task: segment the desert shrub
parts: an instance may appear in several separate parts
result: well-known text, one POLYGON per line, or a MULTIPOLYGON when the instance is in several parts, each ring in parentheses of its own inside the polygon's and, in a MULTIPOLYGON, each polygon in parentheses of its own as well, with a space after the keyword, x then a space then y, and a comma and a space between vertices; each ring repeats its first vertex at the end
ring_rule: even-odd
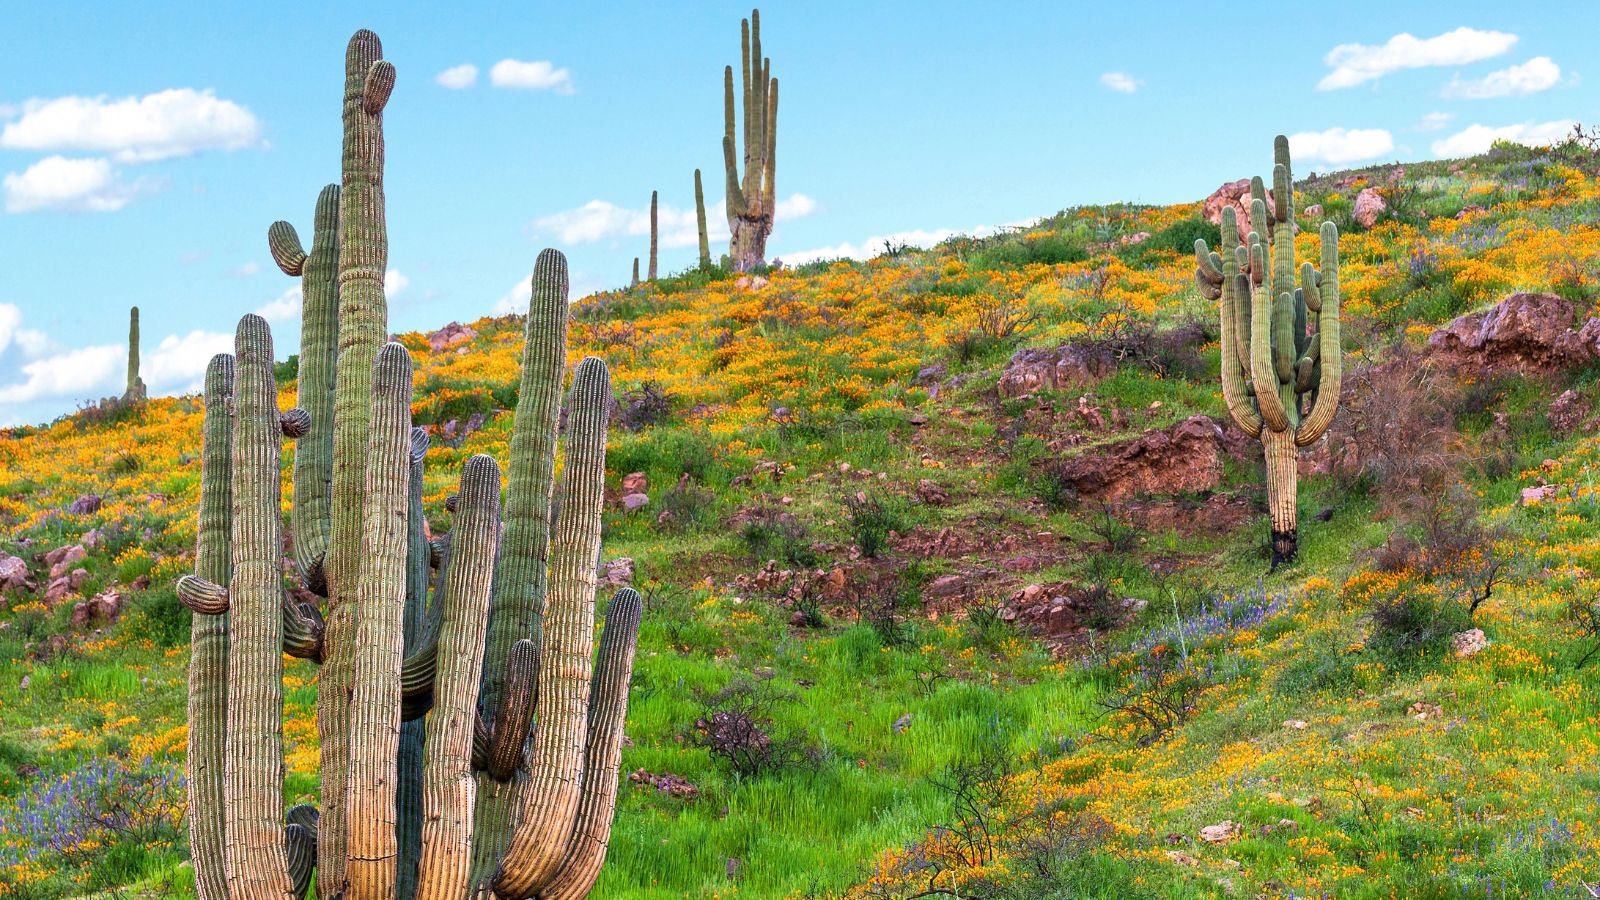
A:
POLYGON ((1592 596, 1576 597, 1570 602, 1566 615, 1567 623, 1578 632, 1578 643, 1583 652, 1574 664, 1574 668, 1583 668, 1600 653, 1600 600, 1592 596))
POLYGON ((740 530, 740 536, 756 562, 760 563, 770 559, 798 568, 813 568, 821 558, 810 546, 809 532, 793 514, 773 507, 762 507, 751 512, 740 530))
POLYGON ((677 530, 688 530, 698 528, 707 523, 715 506, 716 496, 713 491, 697 485, 685 474, 673 487, 661 495, 659 502, 662 510, 661 520, 666 527, 677 530))
POLYGON ((1140 534, 1139 529, 1128 520, 1123 505, 1116 501, 1100 500, 1088 521, 1088 526, 1090 530, 1100 542, 1104 552, 1110 554, 1125 554, 1132 551, 1138 544, 1140 534))
POLYGON ((1029 309, 1024 297, 1010 291, 1000 290, 995 292, 976 295, 974 300, 977 332, 994 345, 1007 345, 1020 338, 1027 329, 1037 322, 1038 316, 1029 309))
POLYGON ((413 402, 413 421, 418 425, 438 425, 454 420, 464 421, 475 415, 487 416, 501 406, 489 386, 466 383, 448 382, 435 378, 429 380, 417 390, 417 400, 413 402))
POLYGON ((112 427, 139 420, 145 408, 145 403, 124 401, 121 397, 106 397, 97 402, 81 403, 72 418, 81 430, 112 427))
POLYGON ((1385 364, 1361 366, 1346 375, 1339 416, 1335 420, 1329 446, 1335 448, 1334 473, 1342 490, 1351 491, 1381 485, 1380 501, 1387 511, 1394 511, 1421 496, 1440 493, 1457 478, 1462 460, 1455 422, 1456 389, 1449 379, 1421 365, 1420 358, 1397 344, 1385 364))
POLYGON ((617 401, 615 419, 617 425, 630 432, 638 432, 647 427, 662 424, 672 420, 672 397, 653 384, 648 382, 621 394, 617 401))
POLYGON ((193 614, 177 600, 175 590, 169 585, 152 584, 148 590, 136 594, 130 603, 128 622, 124 627, 164 648, 182 647, 190 639, 193 614))
POLYGON ((739 678, 714 694, 700 697, 702 708, 693 725, 692 740, 741 777, 754 777, 791 768, 805 761, 807 744, 803 732, 778 724, 776 719, 784 710, 797 704, 799 697, 779 689, 770 681, 739 678))
POLYGON ((999 603, 979 603, 970 608, 964 626, 965 632, 972 646, 996 653, 1010 640, 1016 636, 1016 629, 1013 623, 1002 617, 1003 608, 999 603))
POLYGON ((1371 629, 1364 646, 1387 657, 1396 668, 1408 668, 1420 660, 1435 656, 1447 646, 1452 635, 1471 627, 1470 613, 1466 607, 1452 598, 1430 589, 1402 589, 1396 594, 1378 599, 1371 607, 1367 616, 1371 629))
POLYGON ((608 468, 618 472, 647 472, 652 480, 673 481, 686 474, 694 481, 704 484, 711 483, 718 471, 715 450, 708 436, 697 430, 681 428, 652 429, 637 436, 617 440, 608 447, 608 468))
POLYGON ((291 354, 288 358, 282 361, 275 363, 274 370, 276 381, 280 386, 297 379, 299 359, 297 354, 291 354))
POLYGON ((903 530, 905 526, 905 517, 898 503, 886 502, 875 496, 859 493, 846 499, 845 504, 852 540, 863 557, 874 558, 886 547, 890 533, 903 530))
POLYGON ((1123 690, 1107 694, 1099 702, 1105 716, 1127 728, 1135 746, 1146 747, 1160 742, 1188 721, 1194 713, 1199 697, 1210 684, 1204 673, 1190 666, 1169 648, 1163 652, 1151 654, 1140 671, 1133 675, 1123 690))
POLYGON ((1337 695, 1346 693, 1356 684, 1356 668, 1361 660, 1360 655, 1346 652, 1344 647, 1319 646, 1297 653, 1276 680, 1276 688, 1279 694, 1286 696, 1300 696, 1311 693, 1331 693, 1337 695))
POLYGON ((1018 268, 1033 264, 1052 265, 1085 261, 1089 257, 1088 243, 1084 236, 1065 231, 1054 230, 1001 235, 982 240, 982 248, 971 255, 968 261, 971 270, 1018 268))

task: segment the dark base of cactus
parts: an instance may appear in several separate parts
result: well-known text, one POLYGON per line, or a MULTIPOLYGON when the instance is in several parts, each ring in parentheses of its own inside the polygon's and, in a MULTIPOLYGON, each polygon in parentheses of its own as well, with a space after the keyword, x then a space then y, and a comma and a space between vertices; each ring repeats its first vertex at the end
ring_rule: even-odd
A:
POLYGON ((1297 528, 1286 531, 1272 531, 1271 538, 1271 569, 1275 571, 1282 566, 1292 564, 1297 556, 1298 543, 1297 528))

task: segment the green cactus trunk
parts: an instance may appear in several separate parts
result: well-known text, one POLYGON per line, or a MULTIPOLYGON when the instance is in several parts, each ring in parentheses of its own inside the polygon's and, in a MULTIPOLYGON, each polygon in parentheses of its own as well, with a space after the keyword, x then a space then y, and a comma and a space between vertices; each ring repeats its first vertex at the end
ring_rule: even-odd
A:
MULTIPOLYGON (((229 897, 223 868, 225 794, 224 789, 226 725, 228 692, 228 620, 226 612, 214 615, 197 615, 192 619, 189 680, 187 781, 190 795, 189 811, 190 845, 194 863, 196 893, 200 900, 225 900, 229 897)), ((215 585, 229 585, 231 572, 232 487, 231 483, 232 427, 228 409, 234 392, 235 369, 233 356, 219 353, 208 364, 204 389, 205 414, 202 433, 201 492, 196 550, 196 574, 215 585)))
POLYGON ((233 613, 229 618, 229 695, 227 705, 225 866, 232 900, 281 900, 292 895, 283 835, 282 645, 281 504, 279 468, 282 436, 277 408, 272 341, 266 321, 248 314, 239 323, 236 338, 236 381, 233 405, 231 571, 229 592, 233 613))
POLYGON ((725 68, 724 100, 725 110, 724 159, 727 185, 726 208, 731 235, 730 255, 734 269, 745 273, 764 266, 766 241, 772 230, 775 206, 775 139, 778 102, 778 81, 771 77, 770 59, 762 57, 759 11, 753 10, 750 18, 741 21, 741 50, 743 137, 743 171, 741 175, 736 134, 735 92, 732 66, 725 68))
POLYGON ((658 192, 653 191, 650 208, 650 240, 648 274, 648 280, 655 281, 658 276, 658 192))
POLYGON ((330 588, 325 657, 319 694, 318 727, 321 735, 322 815, 319 832, 318 894, 333 898, 345 880, 347 783, 352 769, 349 737, 355 627, 354 600, 363 548, 363 502, 370 419, 372 364, 388 330, 383 286, 388 248, 384 218, 382 113, 394 84, 394 67, 382 59, 381 43, 374 33, 362 29, 352 37, 347 47, 339 245, 339 351, 336 380, 332 531, 327 571, 330 588))
POLYGON ((137 306, 130 308, 129 345, 127 364, 127 376, 124 400, 131 403, 143 402, 146 398, 146 388, 140 376, 140 345, 139 310, 137 306))
MULTIPOLYGON (((424 459, 429 443, 428 433, 422 428, 412 428, 410 434, 407 527, 406 593, 403 619, 404 657, 411 658, 429 638, 427 608, 430 549, 428 542, 423 498, 424 484, 424 459)), ((401 724, 397 762, 396 825, 399 856, 396 894, 397 900, 412 900, 416 892, 421 840, 423 773, 426 721, 419 717, 401 724)))
POLYGON ((1321 227, 1321 269, 1308 262, 1300 268, 1298 288, 1295 283, 1294 202, 1288 140, 1280 135, 1275 141, 1274 187, 1270 204, 1261 178, 1252 180, 1251 223, 1256 226, 1243 246, 1238 240, 1236 214, 1230 206, 1222 212, 1220 252, 1211 252, 1203 240, 1196 242, 1196 282, 1204 295, 1220 304, 1223 397, 1233 420, 1246 433, 1264 442, 1273 569, 1293 562, 1297 555, 1297 449, 1319 441, 1337 413, 1342 374, 1337 228, 1329 221, 1321 227))
POLYGON ((694 173, 696 211, 699 253, 699 265, 701 269, 708 269, 711 265, 711 260, 708 237, 707 219, 705 209, 701 171, 697 168, 694 173))

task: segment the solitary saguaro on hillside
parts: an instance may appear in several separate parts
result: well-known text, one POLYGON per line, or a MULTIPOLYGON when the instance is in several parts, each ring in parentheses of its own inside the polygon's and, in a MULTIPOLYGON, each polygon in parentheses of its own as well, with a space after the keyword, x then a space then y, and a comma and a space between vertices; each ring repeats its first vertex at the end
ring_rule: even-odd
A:
POLYGON ((1299 268, 1299 287, 1295 286, 1294 201, 1288 139, 1280 134, 1275 141, 1274 185, 1270 201, 1260 176, 1252 179, 1251 223, 1255 228, 1241 245, 1232 206, 1222 210, 1221 253, 1210 251, 1204 240, 1196 240, 1197 282, 1203 295, 1220 301, 1221 380, 1227 409, 1239 428, 1262 441, 1265 451, 1273 568, 1293 561, 1297 553, 1297 449, 1315 443, 1326 431, 1338 409, 1342 371, 1340 320, 1338 233, 1333 222, 1323 222, 1320 234, 1321 270, 1306 262, 1299 268))
POLYGON ((411 424, 413 365, 406 346, 385 340, 382 112, 395 80, 374 33, 361 30, 348 46, 343 184, 321 191, 310 253, 287 222, 268 228, 269 248, 283 272, 303 278, 300 407, 279 413, 271 329, 255 314, 240 319, 234 354, 217 356, 207 373, 196 572, 178 580, 178 598, 195 613, 189 699, 189 816, 197 895, 203 900, 304 900, 315 876, 318 896, 348 900, 518 900, 586 897, 598 876, 609 840, 641 599, 626 587, 611 598, 595 654, 596 596, 610 382, 605 362, 587 357, 575 368, 561 428, 569 280, 564 256, 547 249, 535 261, 502 517, 500 466, 486 454, 465 460, 450 533, 429 541, 421 472, 429 435, 411 424), (284 809, 283 659, 284 653, 319 664, 320 804, 284 809), (280 459, 284 437, 297 439, 291 524, 301 591, 284 590, 280 459), (554 463, 560 434, 565 434, 564 468, 558 484, 554 463))
POLYGON ((126 402, 141 402, 146 398, 147 392, 139 373, 140 365, 140 348, 139 309, 135 306, 130 309, 129 347, 127 365, 127 380, 124 397, 126 402))
POLYGON ((700 169, 696 169, 694 175, 699 254, 699 264, 702 269, 710 267, 711 262, 707 229, 707 221, 705 209, 701 173, 700 169))
POLYGON ((770 59, 763 58, 761 50, 759 10, 753 10, 750 18, 741 22, 741 47, 743 138, 742 175, 736 137, 735 86, 732 66, 725 67, 725 132, 723 143, 726 174, 726 212, 731 233, 730 253, 734 269, 748 271, 765 265, 765 243, 773 228, 776 117, 778 104, 778 81, 771 76, 770 59))
POLYGON ((648 280, 653 282, 657 279, 658 273, 658 192, 652 190, 652 196, 650 208, 650 238, 648 268, 648 280))

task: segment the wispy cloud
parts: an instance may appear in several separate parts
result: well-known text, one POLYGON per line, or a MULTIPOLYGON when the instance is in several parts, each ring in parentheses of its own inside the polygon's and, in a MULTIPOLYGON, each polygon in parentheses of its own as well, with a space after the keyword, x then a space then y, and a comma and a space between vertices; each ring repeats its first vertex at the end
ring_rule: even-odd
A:
POLYGON ((1099 79, 1101 85, 1115 92, 1133 94, 1142 86, 1144 82, 1135 78, 1131 75, 1123 72, 1113 71, 1102 74, 1099 79))
POLYGON ((1539 123, 1529 122, 1496 127, 1475 124, 1431 144, 1432 153, 1437 157, 1450 158, 1470 156, 1487 151, 1495 141, 1506 141, 1533 146, 1543 146, 1558 142, 1571 132, 1575 122, 1564 119, 1539 123))
POLYGON ((1533 58, 1522 64, 1491 72, 1481 78, 1464 80, 1457 76, 1443 89, 1442 96, 1452 99, 1485 99, 1526 95, 1541 92, 1555 86, 1560 82, 1562 73, 1560 66, 1546 55, 1533 58))
POLYGON ((461 90, 473 86, 476 82, 478 74, 478 69, 474 64, 466 63, 442 70, 435 78, 435 83, 448 89, 461 90))
POLYGON ((1420 39, 1408 33, 1397 34, 1381 45, 1343 44, 1334 47, 1323 59, 1332 70, 1318 83, 1318 90, 1332 90, 1352 87, 1400 70, 1414 68, 1461 65, 1495 57, 1508 52, 1519 41, 1515 34, 1462 27, 1430 38, 1420 39))
POLYGON ((1288 136, 1292 153, 1296 159, 1318 161, 1336 165, 1373 159, 1391 153, 1395 146, 1391 132, 1384 129, 1350 129, 1335 127, 1319 132, 1300 132, 1288 136))
POLYGON ((19 118, 6 124, 0 135, 0 148, 40 151, 83 151, 108 154, 118 162, 142 162, 184 156, 207 150, 235 150, 262 145, 260 122, 246 107, 215 96, 212 91, 178 88, 136 97, 119 98, 68 96, 51 99, 29 99, 22 104, 19 118))
POLYGON ((1447 112, 1438 111, 1427 113, 1415 127, 1416 131, 1430 132, 1443 130, 1456 118, 1455 114, 1447 112))
POLYGON ((564 68, 558 68, 548 61, 521 61, 507 58, 498 62, 490 69, 490 84, 500 88, 534 90, 549 90, 564 94, 571 94, 575 92, 570 71, 564 68))
POLYGON ((72 159, 60 156, 49 156, 35 163, 20 173, 7 173, 0 182, 4 190, 6 211, 13 214, 44 211, 89 212, 109 212, 121 209, 139 194, 156 190, 159 183, 149 179, 139 179, 131 183, 124 181, 108 160, 102 158, 72 159))

